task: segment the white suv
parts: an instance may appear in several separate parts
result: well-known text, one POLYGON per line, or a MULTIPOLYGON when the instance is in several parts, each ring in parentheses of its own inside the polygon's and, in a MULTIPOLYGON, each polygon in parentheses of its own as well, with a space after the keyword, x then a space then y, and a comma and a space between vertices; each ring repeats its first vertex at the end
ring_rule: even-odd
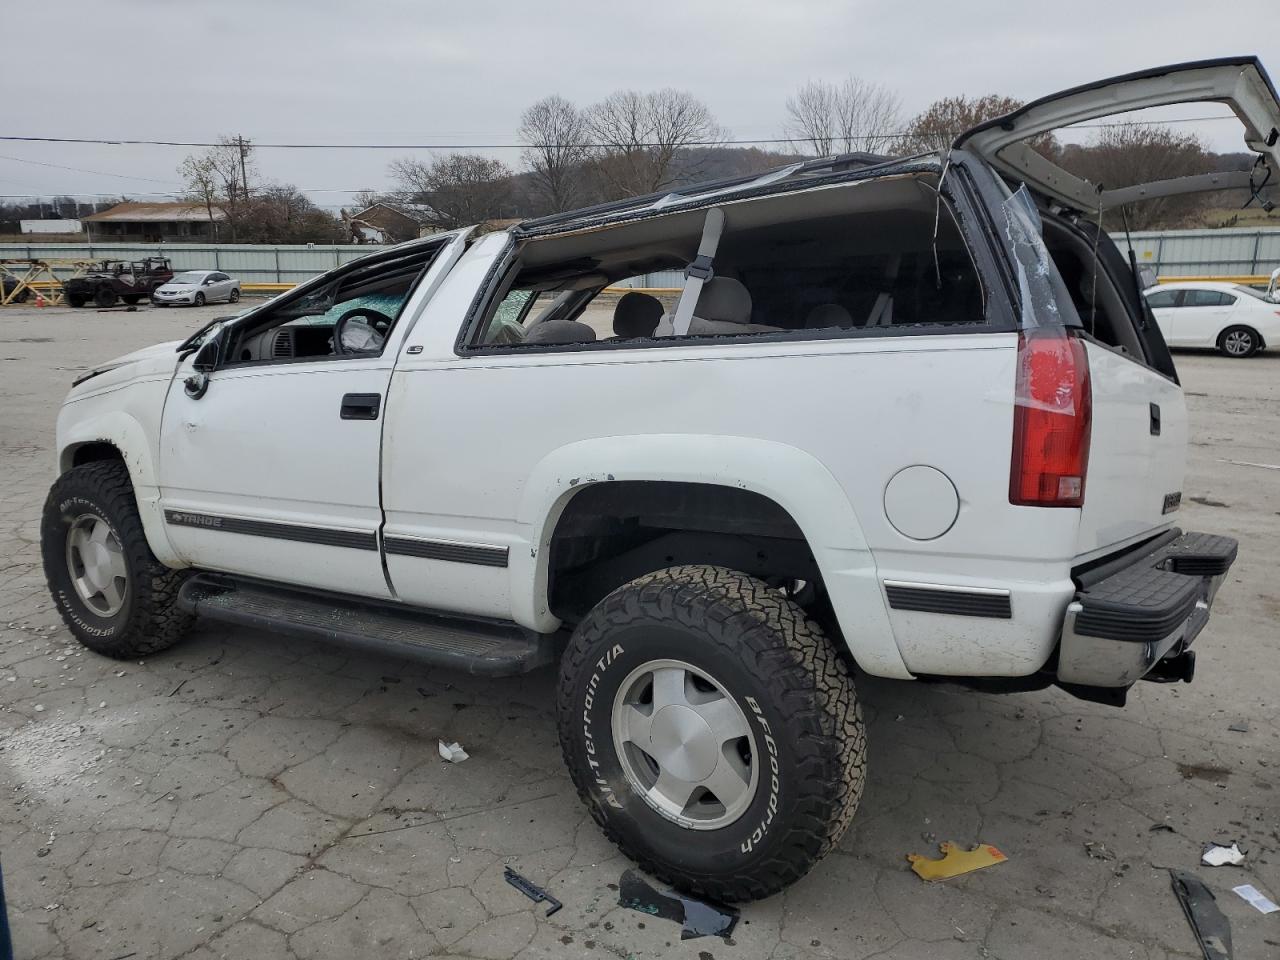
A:
POLYGON ((579 793, 609 836, 645 867, 690 891, 730 900, 767 896, 804 874, 844 833, 862 792, 866 746, 851 673, 1025 691, 1056 684, 1084 698, 1119 704, 1138 679, 1191 679, 1193 640, 1236 553, 1235 541, 1177 529, 1187 427, 1183 396, 1168 351, 1124 256, 1085 215, 1129 195, 1097 190, 1031 152, 1022 142, 1069 121, 1186 97, 1231 103, 1261 164, 1280 166, 1280 105, 1258 61, 1243 58, 1152 70, 1047 98, 963 135, 949 153, 893 161, 848 155, 537 220, 485 237, 459 230, 376 252, 184 341, 137 352, 81 376, 57 419, 58 470, 41 526, 46 577, 72 633, 108 657, 149 655, 174 643, 197 615, 416 655, 434 664, 495 676, 557 663, 560 741, 579 793), (688 278, 678 299, 617 289, 674 266, 688 278))

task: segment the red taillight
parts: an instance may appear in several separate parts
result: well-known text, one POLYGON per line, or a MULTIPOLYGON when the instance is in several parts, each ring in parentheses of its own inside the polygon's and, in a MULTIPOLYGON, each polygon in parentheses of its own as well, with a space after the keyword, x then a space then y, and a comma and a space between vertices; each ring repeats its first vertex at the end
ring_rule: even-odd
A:
POLYGON ((1079 507, 1083 505, 1091 429, 1091 389, 1086 348, 1082 341, 1059 328, 1033 331, 1019 335, 1009 500, 1012 504, 1051 507, 1079 507))

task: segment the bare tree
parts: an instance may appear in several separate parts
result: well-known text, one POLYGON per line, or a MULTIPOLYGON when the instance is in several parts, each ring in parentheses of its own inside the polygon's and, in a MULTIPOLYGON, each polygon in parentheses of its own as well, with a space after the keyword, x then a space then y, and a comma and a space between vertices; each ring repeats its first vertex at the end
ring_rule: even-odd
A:
POLYGON ((646 93, 629 90, 617 91, 587 110, 586 120, 597 168, 610 193, 620 196, 633 196, 657 191, 674 179, 673 162, 679 152, 695 145, 716 145, 725 137, 706 105, 687 92, 667 88, 646 93))
POLYGON ((818 80, 807 81, 786 103, 788 119, 785 125, 786 135, 800 141, 806 151, 821 156, 858 151, 880 153, 892 151, 901 136, 902 112, 900 98, 886 87, 850 76, 839 84, 818 80))
POLYGON ((189 195, 205 203, 212 221, 212 208, 215 200, 225 211, 231 223, 232 240, 236 239, 236 227, 238 208, 250 200, 249 179, 257 175, 252 142, 240 135, 233 136, 223 135, 218 138, 218 144, 198 154, 189 155, 179 166, 179 173, 185 181, 189 195))
POLYGON ((521 141, 528 145, 522 156, 530 171, 536 192, 542 195, 553 212, 570 208, 582 192, 584 167, 589 157, 587 122, 581 111, 572 103, 556 95, 550 95, 536 102, 523 113, 519 133, 521 141))
POLYGON ((237 203, 232 221, 242 241, 257 243, 304 243, 309 242, 332 243, 342 236, 342 226, 334 216, 318 207, 293 184, 266 184, 258 188, 250 198, 237 203))
POLYGON ((389 169, 400 199, 422 207, 427 222, 444 229, 451 229, 499 218, 510 212, 511 181, 512 171, 499 160, 479 154, 458 153, 434 157, 428 161, 402 157, 392 162, 389 169))
POLYGON ((219 179, 208 155, 189 155, 180 164, 178 170, 186 186, 186 193, 189 198, 203 204, 206 209, 212 237, 217 240, 217 223, 214 212, 218 199, 219 179))
MULTIPOLYGON (((1165 126, 1145 124, 1125 124, 1101 129, 1088 145, 1062 148, 1059 161, 1064 168, 1102 188, 1113 189, 1149 182, 1207 173, 1215 169, 1214 160, 1198 137, 1165 126)), ((1181 227, 1199 223, 1211 197, 1205 193, 1148 200, 1131 205, 1126 212, 1131 229, 1147 229, 1181 227)), ((1120 227, 1120 218, 1118 214, 1107 220, 1107 227, 1120 227)))
POLYGON ((384 200, 383 196, 379 193, 371 188, 366 188, 355 193, 352 198, 352 201, 355 206, 353 212, 357 212, 368 208, 384 200))

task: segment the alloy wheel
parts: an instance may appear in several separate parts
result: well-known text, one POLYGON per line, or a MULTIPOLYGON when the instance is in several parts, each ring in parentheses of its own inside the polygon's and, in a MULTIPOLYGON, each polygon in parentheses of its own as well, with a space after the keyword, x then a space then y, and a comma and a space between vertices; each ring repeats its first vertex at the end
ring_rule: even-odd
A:
POLYGON ((128 591, 128 571, 122 544, 116 533, 105 520, 95 514, 83 514, 74 521, 68 530, 66 544, 66 559, 73 586, 81 600, 92 612, 102 617, 113 617, 124 604, 128 591))
POLYGON ((616 752, 631 786, 657 813, 690 829, 705 830, 721 828, 737 820, 751 805, 759 779, 759 755, 746 714, 720 683, 704 671, 680 660, 653 660, 635 669, 622 683, 615 698, 611 724, 616 752))

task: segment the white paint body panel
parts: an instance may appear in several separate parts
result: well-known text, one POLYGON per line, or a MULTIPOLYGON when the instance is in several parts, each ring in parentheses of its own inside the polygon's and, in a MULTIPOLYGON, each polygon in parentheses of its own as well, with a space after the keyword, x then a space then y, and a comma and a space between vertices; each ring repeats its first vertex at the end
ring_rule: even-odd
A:
MULTIPOLYGON (((375 535, 381 523, 378 486, 381 421, 338 419, 343 393, 385 393, 392 366, 389 357, 256 366, 216 371, 206 394, 197 401, 184 394, 183 371, 169 389, 161 438, 162 503, 165 509, 241 519, 276 522, 375 535)), ((216 529, 169 524, 169 540, 188 563, 205 568, 370 596, 389 597, 378 552, 234 533, 216 529)))
POLYGON ((459 322, 506 241, 491 236, 466 255, 429 305, 405 347, 422 347, 418 355, 401 354, 390 389, 382 481, 387 535, 509 546, 511 565, 447 576, 445 562, 388 556, 397 594, 415 603, 507 618, 542 631, 557 625, 546 606, 546 547, 560 513, 573 494, 588 484, 616 480, 681 480, 743 487, 773 498, 793 515, 813 548, 853 652, 865 670, 890 677, 920 672, 992 675, 1026 673, 1039 667, 1053 648, 1070 585, 1080 511, 1019 508, 1007 503, 1016 334, 998 334, 668 347, 658 349, 458 357, 455 347, 459 322), (951 477, 961 503, 954 524, 941 538, 925 543, 901 535, 882 509, 885 485, 903 466, 927 461, 951 477), (888 610, 879 582, 886 578, 1013 589, 1014 620, 974 620, 888 610))
POLYGON ((1092 427, 1084 506, 1081 511, 1077 553, 1089 556, 1173 524, 1177 513, 1163 514, 1165 495, 1181 492, 1185 466, 1187 418, 1182 388, 1142 364, 1094 342, 1087 343, 1092 391, 1092 427), (1152 402, 1159 406, 1161 425, 1158 437, 1151 433, 1152 402))
MULTIPOLYGON (((275 522, 376 537, 382 522, 379 485, 381 439, 387 389, 397 352, 438 282, 455 262, 450 249, 444 249, 407 301, 381 356, 233 366, 211 374, 208 393, 196 400, 186 395, 183 386, 194 356, 180 365, 165 407, 160 446, 161 501, 165 509, 239 519, 275 522), (340 419, 341 398, 348 393, 379 394, 384 410, 376 420, 340 419)), ((192 566, 371 597, 391 597, 378 550, 310 543, 170 523, 167 535, 180 557, 192 566)), ((464 235, 442 236, 441 243, 461 249, 464 235)))

